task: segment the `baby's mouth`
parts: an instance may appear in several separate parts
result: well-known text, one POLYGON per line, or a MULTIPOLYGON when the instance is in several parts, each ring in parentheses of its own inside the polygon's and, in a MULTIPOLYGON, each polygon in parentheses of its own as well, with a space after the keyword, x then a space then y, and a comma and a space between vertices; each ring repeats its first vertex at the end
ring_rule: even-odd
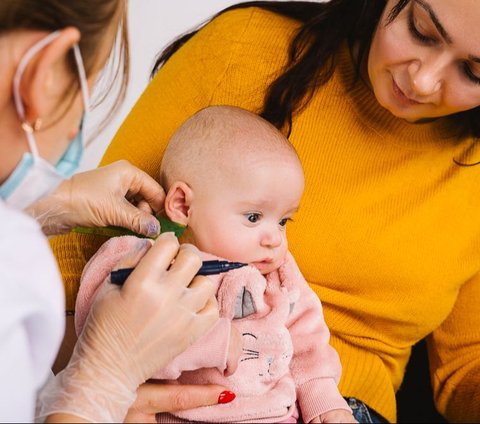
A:
POLYGON ((258 261, 253 262, 252 264, 260 264, 267 265, 273 263, 274 259, 272 258, 265 258, 258 261))
POLYGON ((256 268, 263 274, 270 272, 271 272, 273 264, 274 264, 274 259, 272 258, 266 258, 261 260, 253 262, 250 264, 256 268))

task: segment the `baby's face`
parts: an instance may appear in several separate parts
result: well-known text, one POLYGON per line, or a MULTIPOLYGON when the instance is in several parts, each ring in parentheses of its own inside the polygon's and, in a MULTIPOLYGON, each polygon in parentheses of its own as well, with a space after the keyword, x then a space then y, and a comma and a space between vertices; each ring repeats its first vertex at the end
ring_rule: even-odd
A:
POLYGON ((286 233, 286 225, 298 208, 304 186, 304 177, 300 164, 296 158, 288 157, 283 160, 271 160, 256 158, 238 164, 223 178, 219 178, 211 182, 199 196, 195 195, 191 206, 188 226, 193 243, 201 250, 232 261, 248 263, 254 266, 264 275, 278 268, 282 263, 288 248, 286 233))

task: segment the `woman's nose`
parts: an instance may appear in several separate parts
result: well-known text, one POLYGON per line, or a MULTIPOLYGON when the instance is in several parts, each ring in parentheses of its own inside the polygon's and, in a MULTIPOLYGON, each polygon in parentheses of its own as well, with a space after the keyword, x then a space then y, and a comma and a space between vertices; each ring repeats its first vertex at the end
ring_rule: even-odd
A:
POLYGON ((443 75, 444 65, 439 57, 438 58, 422 62, 418 61, 412 62, 408 67, 409 74, 411 83, 412 95, 419 98, 428 97, 433 95, 439 92, 443 83, 442 73, 443 75))

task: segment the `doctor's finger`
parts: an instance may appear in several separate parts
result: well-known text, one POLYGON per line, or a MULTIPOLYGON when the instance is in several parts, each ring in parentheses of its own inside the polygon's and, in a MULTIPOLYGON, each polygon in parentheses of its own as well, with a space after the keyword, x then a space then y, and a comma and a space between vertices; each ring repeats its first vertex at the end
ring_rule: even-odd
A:
POLYGON ((125 293, 133 289, 129 286, 136 286, 140 283, 149 285, 152 284, 158 284, 165 279, 167 271, 178 252, 179 248, 179 244, 178 240, 173 233, 162 233, 156 240, 153 245, 141 260, 125 283, 124 287, 125 293))
POLYGON ((191 244, 182 244, 176 257, 169 270, 169 274, 173 280, 185 286, 189 286, 200 268, 202 263, 199 250, 191 244))
POLYGON ((152 214, 155 212, 151 207, 149 204, 149 203, 142 199, 137 202, 136 207, 140 210, 148 214, 152 214))
POLYGON ((182 297, 182 303, 189 306, 193 312, 200 312, 204 310, 207 306, 210 307, 209 302, 213 300, 216 304, 215 294, 216 290, 216 284, 211 280, 208 277, 196 276, 190 285, 185 291, 184 295, 182 297))
POLYGON ((145 172, 134 166, 127 161, 120 161, 122 168, 122 180, 124 191, 124 195, 129 196, 134 196, 147 202, 154 211, 158 212, 162 209, 165 198, 165 192, 158 182, 145 172))
POLYGON ((143 202, 141 208, 124 198, 116 198, 111 202, 105 204, 104 213, 108 210, 108 222, 112 225, 126 228, 136 233, 151 237, 157 237, 160 231, 160 225, 158 221, 145 206, 143 202))
POLYGON ((204 317, 207 323, 211 321, 208 320, 213 320, 211 326, 218 319, 219 315, 219 310, 217 301, 215 297, 211 296, 203 308, 197 311, 197 316, 204 317))
POLYGON ((131 246, 124 256, 120 258, 114 266, 112 270, 116 270, 126 268, 133 268, 137 266, 137 265, 153 245, 153 240, 137 238, 131 237, 134 242, 130 242, 131 246))

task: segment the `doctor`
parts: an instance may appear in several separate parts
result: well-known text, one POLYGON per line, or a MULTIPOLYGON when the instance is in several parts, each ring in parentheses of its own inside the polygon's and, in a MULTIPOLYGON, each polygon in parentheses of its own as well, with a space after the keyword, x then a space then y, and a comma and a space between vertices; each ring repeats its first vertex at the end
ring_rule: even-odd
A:
POLYGON ((217 320, 216 305, 211 301, 215 288, 206 277, 194 277, 201 260, 192 246, 179 246, 175 236, 164 234, 154 243, 139 239, 137 250, 124 260, 118 267, 139 265, 121 290, 112 284, 103 303, 97 303, 67 368, 45 385, 64 332, 64 296, 59 274, 45 235, 69 231, 73 226, 96 226, 119 225, 147 235, 159 234, 158 222, 150 213, 161 208, 164 194, 160 186, 151 178, 125 161, 69 178, 77 168, 84 148, 83 123, 89 104, 89 92, 110 55, 115 42, 119 40, 124 59, 128 59, 126 41, 126 5, 124 0, 87 0, 71 2, 60 0, 1 0, 0 5, 0 372, 0 421, 33 421, 36 400, 38 417, 52 421, 122 421, 133 404, 127 419, 151 419, 157 411, 192 407, 215 402, 223 388, 209 387, 200 397, 198 388, 172 388, 164 385, 159 390, 145 384, 137 391, 153 371, 161 367, 211 327, 217 320), (136 207, 126 199, 136 198, 136 207))

